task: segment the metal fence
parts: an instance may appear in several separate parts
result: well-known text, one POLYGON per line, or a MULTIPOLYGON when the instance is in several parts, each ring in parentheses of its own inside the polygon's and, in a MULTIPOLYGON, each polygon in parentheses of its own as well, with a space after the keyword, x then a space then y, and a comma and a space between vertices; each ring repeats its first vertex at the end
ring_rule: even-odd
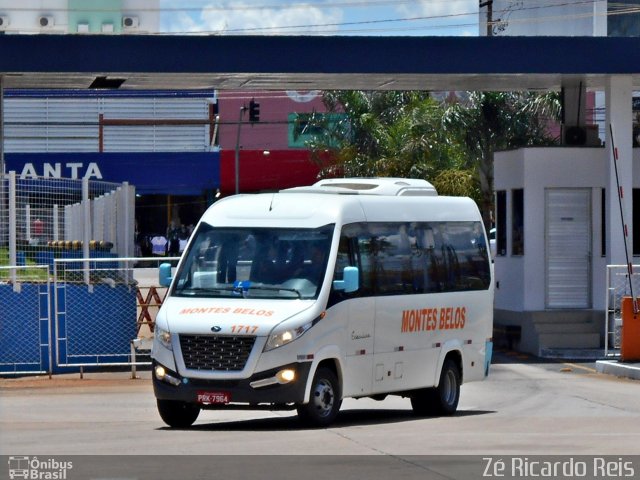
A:
MULTIPOLYGON (((606 312, 607 318, 605 324, 605 356, 618 356, 621 344, 621 339, 623 323, 621 312, 622 306, 622 298, 631 296, 628 267, 625 265, 608 265, 606 277, 607 292, 606 299, 606 312)), ((634 294, 638 297, 640 294, 640 265, 635 265, 632 270, 631 280, 634 294)))
POLYGON ((47 265, 31 265, 33 266, 13 267, 0 266, 0 374, 26 374, 45 373, 51 371, 52 366, 51 331, 51 321, 50 280, 47 265))
POLYGON ((126 257, 134 254, 135 205, 135 188, 125 183, 119 184, 87 179, 69 179, 59 178, 60 172, 52 171, 44 172, 49 176, 39 177, 27 169, 19 175, 12 171, 5 175, 0 174, 0 265, 48 264, 52 268, 54 258, 77 258, 113 256, 126 257))
POLYGON ((52 270, 49 265, 0 267, 0 374, 55 373, 93 367, 139 366, 151 364, 149 357, 156 315, 168 290, 158 285, 158 266, 165 262, 177 263, 178 257, 155 257, 151 258, 54 258, 52 270))

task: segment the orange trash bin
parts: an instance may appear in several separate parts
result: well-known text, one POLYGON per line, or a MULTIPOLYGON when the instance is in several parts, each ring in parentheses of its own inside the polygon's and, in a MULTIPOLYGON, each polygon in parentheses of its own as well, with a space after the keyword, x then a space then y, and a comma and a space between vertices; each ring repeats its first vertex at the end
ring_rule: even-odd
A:
MULTIPOLYGON (((620 355, 621 361, 627 362, 640 361, 640 303, 638 306, 638 313, 634 313, 633 302, 632 297, 622 297, 622 320, 621 343, 620 355)), ((637 298, 635 302, 640 302, 637 298)))

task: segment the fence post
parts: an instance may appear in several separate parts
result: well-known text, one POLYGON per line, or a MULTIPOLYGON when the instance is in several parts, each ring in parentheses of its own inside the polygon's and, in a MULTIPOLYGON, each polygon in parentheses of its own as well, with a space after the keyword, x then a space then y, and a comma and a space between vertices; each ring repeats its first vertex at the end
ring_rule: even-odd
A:
POLYGON ((59 238, 59 208, 57 204, 54 204, 52 213, 53 217, 52 222, 53 220, 53 240, 58 242, 59 238))
MULTIPOLYGON (((16 249, 17 231, 17 218, 16 195, 16 175, 15 171, 10 171, 9 174, 9 265, 16 266, 17 264, 17 253, 16 249)), ((13 268, 11 275, 12 281, 15 286, 16 283, 17 272, 13 268)))
POLYGON ((137 378, 136 365, 136 340, 138 339, 132 339, 130 343, 131 357, 131 379, 135 380, 137 378))
POLYGON ((30 242, 32 237, 30 236, 32 235, 31 228, 31 210, 30 205, 28 202, 25 206, 25 238, 27 242, 30 242))
MULTIPOLYGON (((135 207, 135 198, 134 187, 130 186, 128 182, 123 182, 122 196, 124 209, 123 213, 124 225, 124 239, 123 244, 125 257, 130 258, 134 256, 134 247, 135 237, 134 239, 135 224, 134 215, 132 211, 135 207)), ((127 283, 132 283, 134 278, 132 269, 130 267, 130 263, 128 260, 125 264, 125 268, 127 283)))
POLYGON ((54 349, 55 355, 55 366, 57 367, 61 364, 59 350, 60 345, 58 341, 59 333, 59 328, 58 324, 59 318, 58 313, 60 307, 58 297, 58 269, 57 267, 58 263, 55 259, 53 262, 53 286, 52 290, 53 294, 53 313, 52 317, 53 329, 52 349, 54 349))
POLYGON ((50 379, 53 372, 53 349, 58 347, 53 345, 55 341, 53 323, 52 306, 51 293, 56 294, 55 289, 52 290, 51 278, 49 274, 49 267, 45 265, 45 269, 47 281, 46 285, 47 291, 47 296, 46 305, 48 320, 47 328, 48 344, 49 344, 48 351, 48 358, 49 362, 48 367, 48 372, 50 379))
POLYGON ((0 74, 0 244, 4 243, 7 233, 5 219, 5 167, 4 144, 4 76, 0 74))
MULTIPOLYGON (((89 181, 87 177, 82 179, 82 193, 83 215, 84 220, 83 229, 83 257, 88 260, 89 257, 89 246, 91 231, 91 207, 89 197, 89 181)), ((90 282, 89 261, 85 259, 84 266, 84 281, 89 286, 90 282)))
MULTIPOLYGON (((605 340, 604 351, 605 359, 608 355, 609 343, 609 335, 612 330, 611 325, 612 322, 615 323, 615 315, 611 314, 610 303, 610 299, 612 291, 611 286, 611 281, 610 277, 611 271, 611 266, 607 264, 606 269, 606 276, 605 283, 606 287, 605 289, 606 293, 605 306, 605 340)), ((614 325, 613 330, 616 329, 614 325)))

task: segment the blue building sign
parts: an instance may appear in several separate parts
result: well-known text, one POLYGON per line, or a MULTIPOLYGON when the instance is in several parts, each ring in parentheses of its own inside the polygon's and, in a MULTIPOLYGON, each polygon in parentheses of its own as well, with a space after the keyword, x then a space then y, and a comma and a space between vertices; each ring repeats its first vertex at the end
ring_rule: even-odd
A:
POLYGON ((6 171, 15 171, 19 178, 34 178, 38 177, 88 179, 120 183, 126 181, 135 186, 138 194, 200 195, 206 189, 220 188, 220 152, 165 152, 145 153, 141 152, 125 153, 5 153, 6 171))

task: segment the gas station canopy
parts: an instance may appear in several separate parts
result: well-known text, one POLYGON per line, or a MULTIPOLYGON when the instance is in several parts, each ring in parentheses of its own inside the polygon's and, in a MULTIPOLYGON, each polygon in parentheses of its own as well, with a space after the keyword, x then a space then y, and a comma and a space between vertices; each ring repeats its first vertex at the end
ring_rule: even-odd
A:
POLYGON ((634 89, 640 89, 640 37, 415 37, 285 36, 59 35, 8 35, 0 35, 0 72, 6 89, 76 89, 99 88, 144 89, 193 89, 304 90, 326 89, 397 90, 559 90, 562 85, 581 83, 589 89, 604 89, 607 78, 613 75, 630 75, 634 89))

